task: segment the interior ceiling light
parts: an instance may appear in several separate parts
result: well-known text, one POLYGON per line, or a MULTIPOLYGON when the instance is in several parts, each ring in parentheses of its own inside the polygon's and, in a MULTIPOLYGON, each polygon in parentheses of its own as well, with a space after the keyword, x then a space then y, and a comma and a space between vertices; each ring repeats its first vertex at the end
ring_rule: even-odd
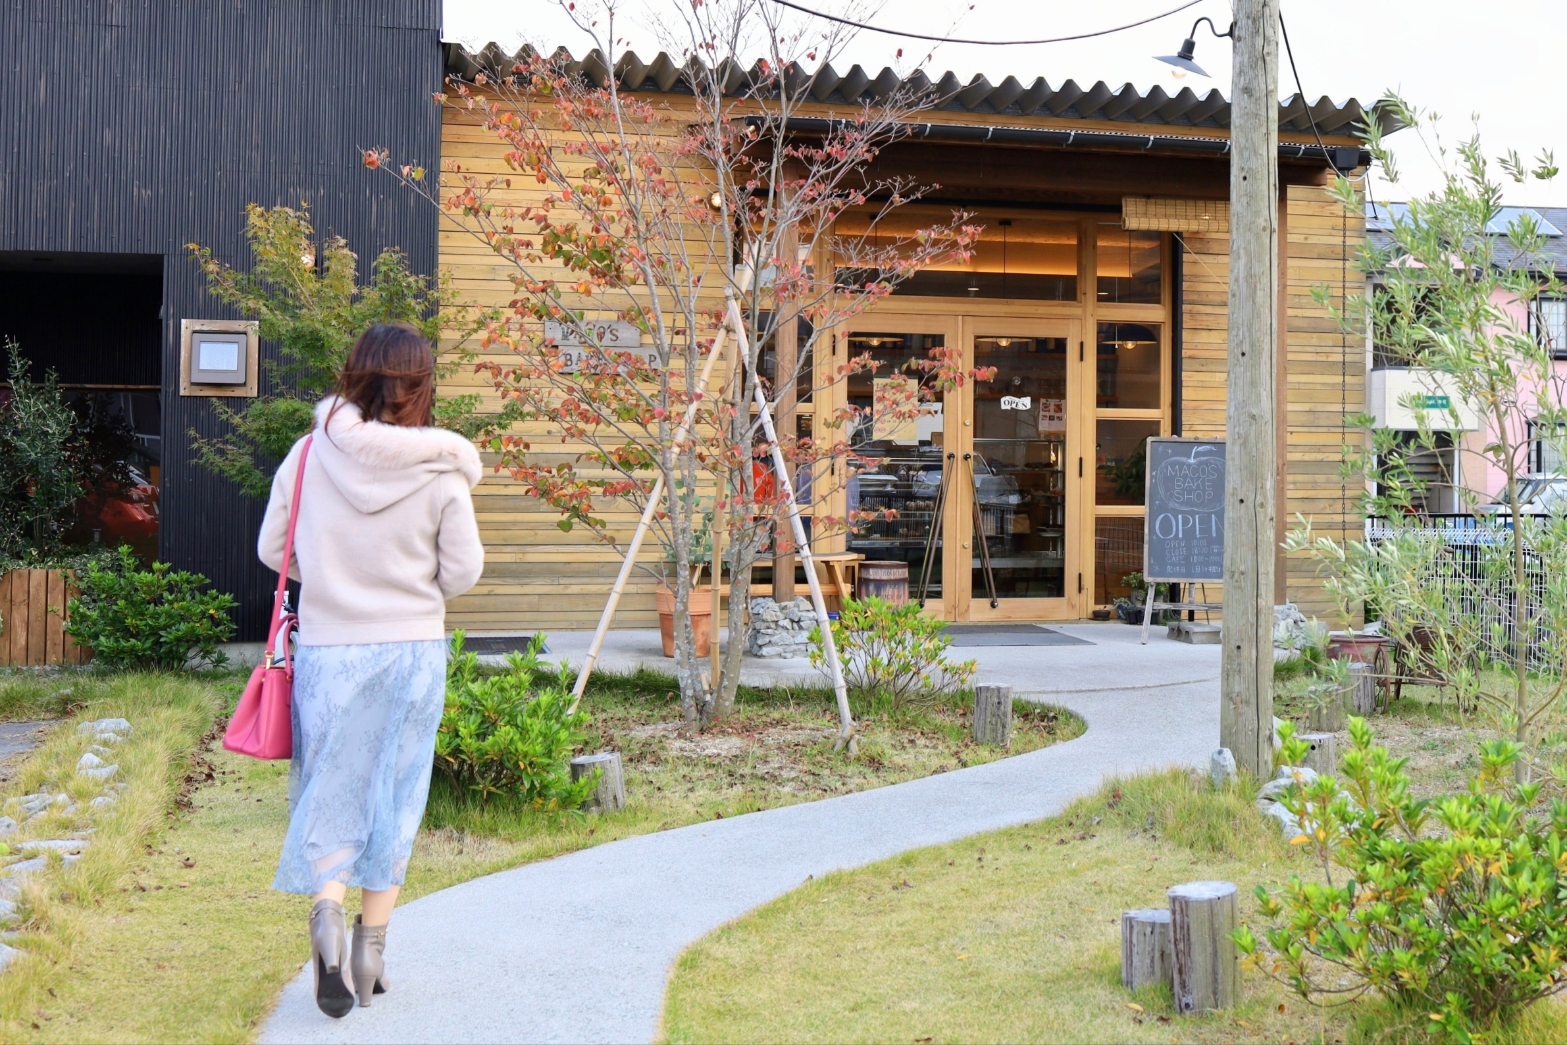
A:
POLYGON ((1203 22, 1207 22, 1213 35, 1217 38, 1233 37, 1234 26, 1233 22, 1228 30, 1222 33, 1218 32, 1212 20, 1204 16, 1195 22, 1192 28, 1176 55, 1156 56, 1157 60, 1173 66, 1180 70, 1209 78, 1208 72, 1194 62, 1195 38, 1197 29, 1203 22))

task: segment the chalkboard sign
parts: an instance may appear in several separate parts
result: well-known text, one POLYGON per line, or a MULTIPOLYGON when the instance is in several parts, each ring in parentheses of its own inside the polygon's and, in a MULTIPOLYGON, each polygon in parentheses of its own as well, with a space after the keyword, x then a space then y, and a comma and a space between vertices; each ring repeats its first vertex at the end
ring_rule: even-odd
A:
POLYGON ((1226 448, 1223 440, 1155 437, 1148 440, 1146 467, 1146 507, 1144 576, 1148 581, 1193 582, 1223 581, 1224 512, 1226 448))

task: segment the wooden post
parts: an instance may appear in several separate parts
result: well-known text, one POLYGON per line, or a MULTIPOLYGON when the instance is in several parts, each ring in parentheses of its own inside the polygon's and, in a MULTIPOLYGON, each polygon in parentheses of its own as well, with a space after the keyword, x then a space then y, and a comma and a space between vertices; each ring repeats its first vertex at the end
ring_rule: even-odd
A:
POLYGON ((1237 951, 1230 934, 1237 928, 1237 888, 1232 882, 1201 881, 1175 886, 1168 891, 1172 926, 1173 990, 1176 1010, 1184 1015, 1229 1008, 1234 1004, 1238 967, 1237 951))
POLYGON ((1336 737, 1331 733, 1305 733, 1298 736, 1301 741, 1308 743, 1310 747, 1303 764, 1321 775, 1336 774, 1338 766, 1336 754, 1336 737))
POLYGON ((574 782, 587 777, 598 770, 602 771, 597 787, 581 806, 582 811, 605 813, 622 809, 626 805, 621 754, 616 751, 574 757, 570 763, 571 778, 574 782))
MULTIPOLYGON (((799 397, 796 370, 798 366, 798 314, 790 309, 775 327, 775 362, 773 383, 776 406, 775 420, 780 436, 787 434, 792 440, 797 434, 796 406, 799 397)), ((795 557, 793 553, 780 553, 778 549, 791 541, 790 528, 787 512, 780 511, 775 522, 773 573, 773 599, 780 605, 795 599, 795 557)), ((798 232, 792 224, 781 233, 779 267, 791 270, 798 262, 798 232)), ((814 374, 809 374, 804 377, 814 384, 814 374)), ((791 480, 795 477, 794 468, 788 467, 791 480)))
POLYGON ((1122 939, 1122 983, 1127 989, 1135 989, 1150 984, 1168 984, 1172 982, 1172 918, 1170 910, 1154 909, 1143 909, 1124 912, 1121 919, 1122 939))
POLYGON ((1344 692, 1344 700, 1347 710, 1358 716, 1367 717, 1375 713, 1377 698, 1377 679, 1371 666, 1360 662, 1353 662, 1349 664, 1350 681, 1344 692))
POLYGON ((1010 743, 1012 704, 1012 687, 1008 685, 977 685, 974 691, 975 695, 972 728, 975 742, 984 745, 1008 747, 1010 743))
POLYGON ((1266 777, 1272 756, 1269 730, 1273 709, 1273 624, 1275 552, 1275 411, 1278 311, 1278 0, 1235 0, 1231 120, 1231 225, 1228 342, 1223 648, 1221 674, 1221 746, 1231 748, 1240 766, 1258 778, 1266 777))
POLYGON ((1309 711, 1309 723, 1311 730, 1331 733, 1345 729, 1345 707, 1346 695, 1344 691, 1337 689, 1332 689, 1325 692, 1318 691, 1316 697, 1319 702, 1312 705, 1309 711))

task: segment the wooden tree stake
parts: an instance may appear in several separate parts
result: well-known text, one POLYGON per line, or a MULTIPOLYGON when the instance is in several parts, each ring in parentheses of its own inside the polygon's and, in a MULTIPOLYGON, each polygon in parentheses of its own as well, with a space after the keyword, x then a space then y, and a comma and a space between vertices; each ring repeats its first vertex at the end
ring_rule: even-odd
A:
POLYGON ((571 778, 574 782, 587 777, 597 770, 603 770, 595 791, 583 802, 582 811, 605 813, 622 809, 626 805, 621 754, 616 751, 574 757, 570 763, 571 778))
POLYGON ((975 689, 972 729, 976 743, 993 746, 1008 747, 1010 742, 1012 707, 1012 687, 1007 685, 977 685, 975 689))
POLYGON ((1122 980, 1125 987, 1134 989, 1150 984, 1169 984, 1172 980, 1172 918, 1170 910, 1156 909, 1142 909, 1124 912, 1121 919, 1122 939, 1122 980))
POLYGON ((1216 881, 1199 881, 1176 886, 1168 891, 1171 917, 1173 961, 1173 989, 1176 1010, 1183 1015, 1230 1008, 1234 1004, 1238 969, 1237 950, 1231 935, 1237 927, 1237 887, 1232 883, 1216 881))

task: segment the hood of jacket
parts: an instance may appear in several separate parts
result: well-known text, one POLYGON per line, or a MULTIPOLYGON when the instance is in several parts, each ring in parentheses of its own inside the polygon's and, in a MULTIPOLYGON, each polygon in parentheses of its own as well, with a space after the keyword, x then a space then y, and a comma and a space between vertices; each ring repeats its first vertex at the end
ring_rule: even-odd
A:
POLYGON ((354 508, 366 513, 379 512, 421 490, 443 472, 458 472, 472 488, 482 477, 482 463, 474 444, 460 434, 437 428, 413 428, 364 419, 356 406, 329 395, 314 408, 317 423, 310 455, 354 508))

